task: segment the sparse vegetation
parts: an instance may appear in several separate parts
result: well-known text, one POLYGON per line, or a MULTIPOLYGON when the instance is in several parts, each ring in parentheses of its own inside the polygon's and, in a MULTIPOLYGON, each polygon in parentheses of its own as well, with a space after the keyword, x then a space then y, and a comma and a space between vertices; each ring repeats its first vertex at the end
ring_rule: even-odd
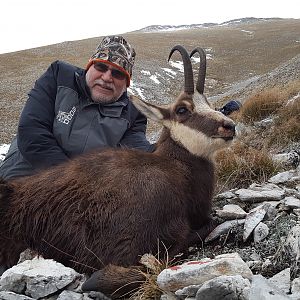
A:
POLYGON ((237 141, 231 148, 225 150, 219 151, 216 157, 218 182, 217 193, 227 189, 247 187, 254 182, 263 182, 273 175, 279 170, 280 166, 273 161, 266 150, 259 150, 237 141))
POLYGON ((300 98, 299 94, 300 88, 300 80, 292 81, 282 87, 275 87, 253 95, 246 99, 240 111, 232 114, 232 118, 237 122, 241 122, 252 126, 255 121, 260 121, 265 118, 272 117, 272 125, 262 129, 260 128, 251 127, 251 132, 245 135, 239 136, 236 143, 229 149, 219 152, 216 158, 218 165, 218 187, 217 192, 226 188, 245 187, 254 182, 263 182, 282 169, 284 167, 275 163, 272 159, 272 153, 281 148, 294 142, 300 142, 300 98))
POLYGON ((268 145, 271 147, 273 144, 283 146, 291 143, 300 141, 300 97, 297 101, 282 107, 278 112, 277 116, 274 120, 274 125, 270 132, 268 140, 268 145))
POLYGON ((283 104, 286 97, 285 93, 281 89, 277 87, 276 88, 270 89, 257 94, 255 94, 246 100, 243 105, 240 112, 240 121, 247 124, 253 124, 253 122, 262 120, 268 116, 275 114, 278 110, 283 104))

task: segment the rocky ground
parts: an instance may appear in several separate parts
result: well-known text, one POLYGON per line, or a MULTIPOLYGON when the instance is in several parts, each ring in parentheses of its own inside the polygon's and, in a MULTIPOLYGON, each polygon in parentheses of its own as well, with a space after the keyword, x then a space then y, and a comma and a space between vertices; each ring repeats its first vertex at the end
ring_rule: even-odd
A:
MULTIPOLYGON (((300 166, 273 176, 267 183, 253 184, 245 189, 235 189, 216 195, 214 203, 214 217, 219 225, 208 235, 205 241, 199 241, 199 246, 189 248, 190 257, 182 264, 173 265, 161 272, 157 278, 157 284, 163 296, 151 297, 149 291, 146 295, 134 297, 133 299, 187 299, 191 300, 216 299, 240 300, 275 299, 300 299, 299 245, 300 241, 300 166)), ((0 282, 0 299, 10 300, 49 299, 67 300, 108 299, 102 295, 95 293, 83 293, 80 288, 86 277, 51 260, 44 260, 40 258, 33 258, 24 253, 19 264, 8 270, 2 276, 0 282)), ((285 162, 289 163, 289 155, 285 156, 285 162)))

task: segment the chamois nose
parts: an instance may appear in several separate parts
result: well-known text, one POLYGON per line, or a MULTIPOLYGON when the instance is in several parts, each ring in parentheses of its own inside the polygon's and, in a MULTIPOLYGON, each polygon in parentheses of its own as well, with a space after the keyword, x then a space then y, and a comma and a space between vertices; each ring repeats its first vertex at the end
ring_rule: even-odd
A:
POLYGON ((224 121, 223 126, 223 128, 227 131, 231 131, 231 132, 235 133, 235 123, 234 123, 231 121, 224 121))
POLYGON ((224 120, 222 125, 219 127, 218 131, 221 136, 226 139, 227 138, 232 138, 234 137, 236 132, 235 131, 235 123, 233 121, 229 120, 224 120))

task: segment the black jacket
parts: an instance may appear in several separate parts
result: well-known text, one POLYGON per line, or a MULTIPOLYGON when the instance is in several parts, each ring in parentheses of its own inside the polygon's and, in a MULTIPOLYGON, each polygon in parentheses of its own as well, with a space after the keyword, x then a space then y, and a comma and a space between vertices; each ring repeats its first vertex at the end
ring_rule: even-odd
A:
POLYGON ((36 82, 34 88, 30 91, 29 96, 20 118, 17 136, 12 142, 7 155, 0 168, 0 176, 7 179, 33 174, 38 170, 62 163, 73 157, 96 148, 111 147, 121 147, 136 148, 146 151, 153 151, 153 146, 146 140, 145 133, 147 120, 133 105, 129 100, 125 92, 116 103, 108 104, 101 104, 93 102, 90 98, 85 79, 85 70, 57 60, 48 69, 36 82))

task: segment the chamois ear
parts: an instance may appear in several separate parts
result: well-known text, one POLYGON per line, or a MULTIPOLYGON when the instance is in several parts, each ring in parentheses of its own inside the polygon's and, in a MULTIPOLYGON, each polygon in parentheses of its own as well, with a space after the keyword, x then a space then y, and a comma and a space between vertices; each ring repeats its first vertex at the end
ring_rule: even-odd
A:
POLYGON ((131 94, 130 99, 136 108, 143 114, 148 118, 152 120, 157 122, 161 122, 169 115, 169 111, 167 109, 153 104, 147 103, 144 101, 135 96, 132 95, 131 94))

